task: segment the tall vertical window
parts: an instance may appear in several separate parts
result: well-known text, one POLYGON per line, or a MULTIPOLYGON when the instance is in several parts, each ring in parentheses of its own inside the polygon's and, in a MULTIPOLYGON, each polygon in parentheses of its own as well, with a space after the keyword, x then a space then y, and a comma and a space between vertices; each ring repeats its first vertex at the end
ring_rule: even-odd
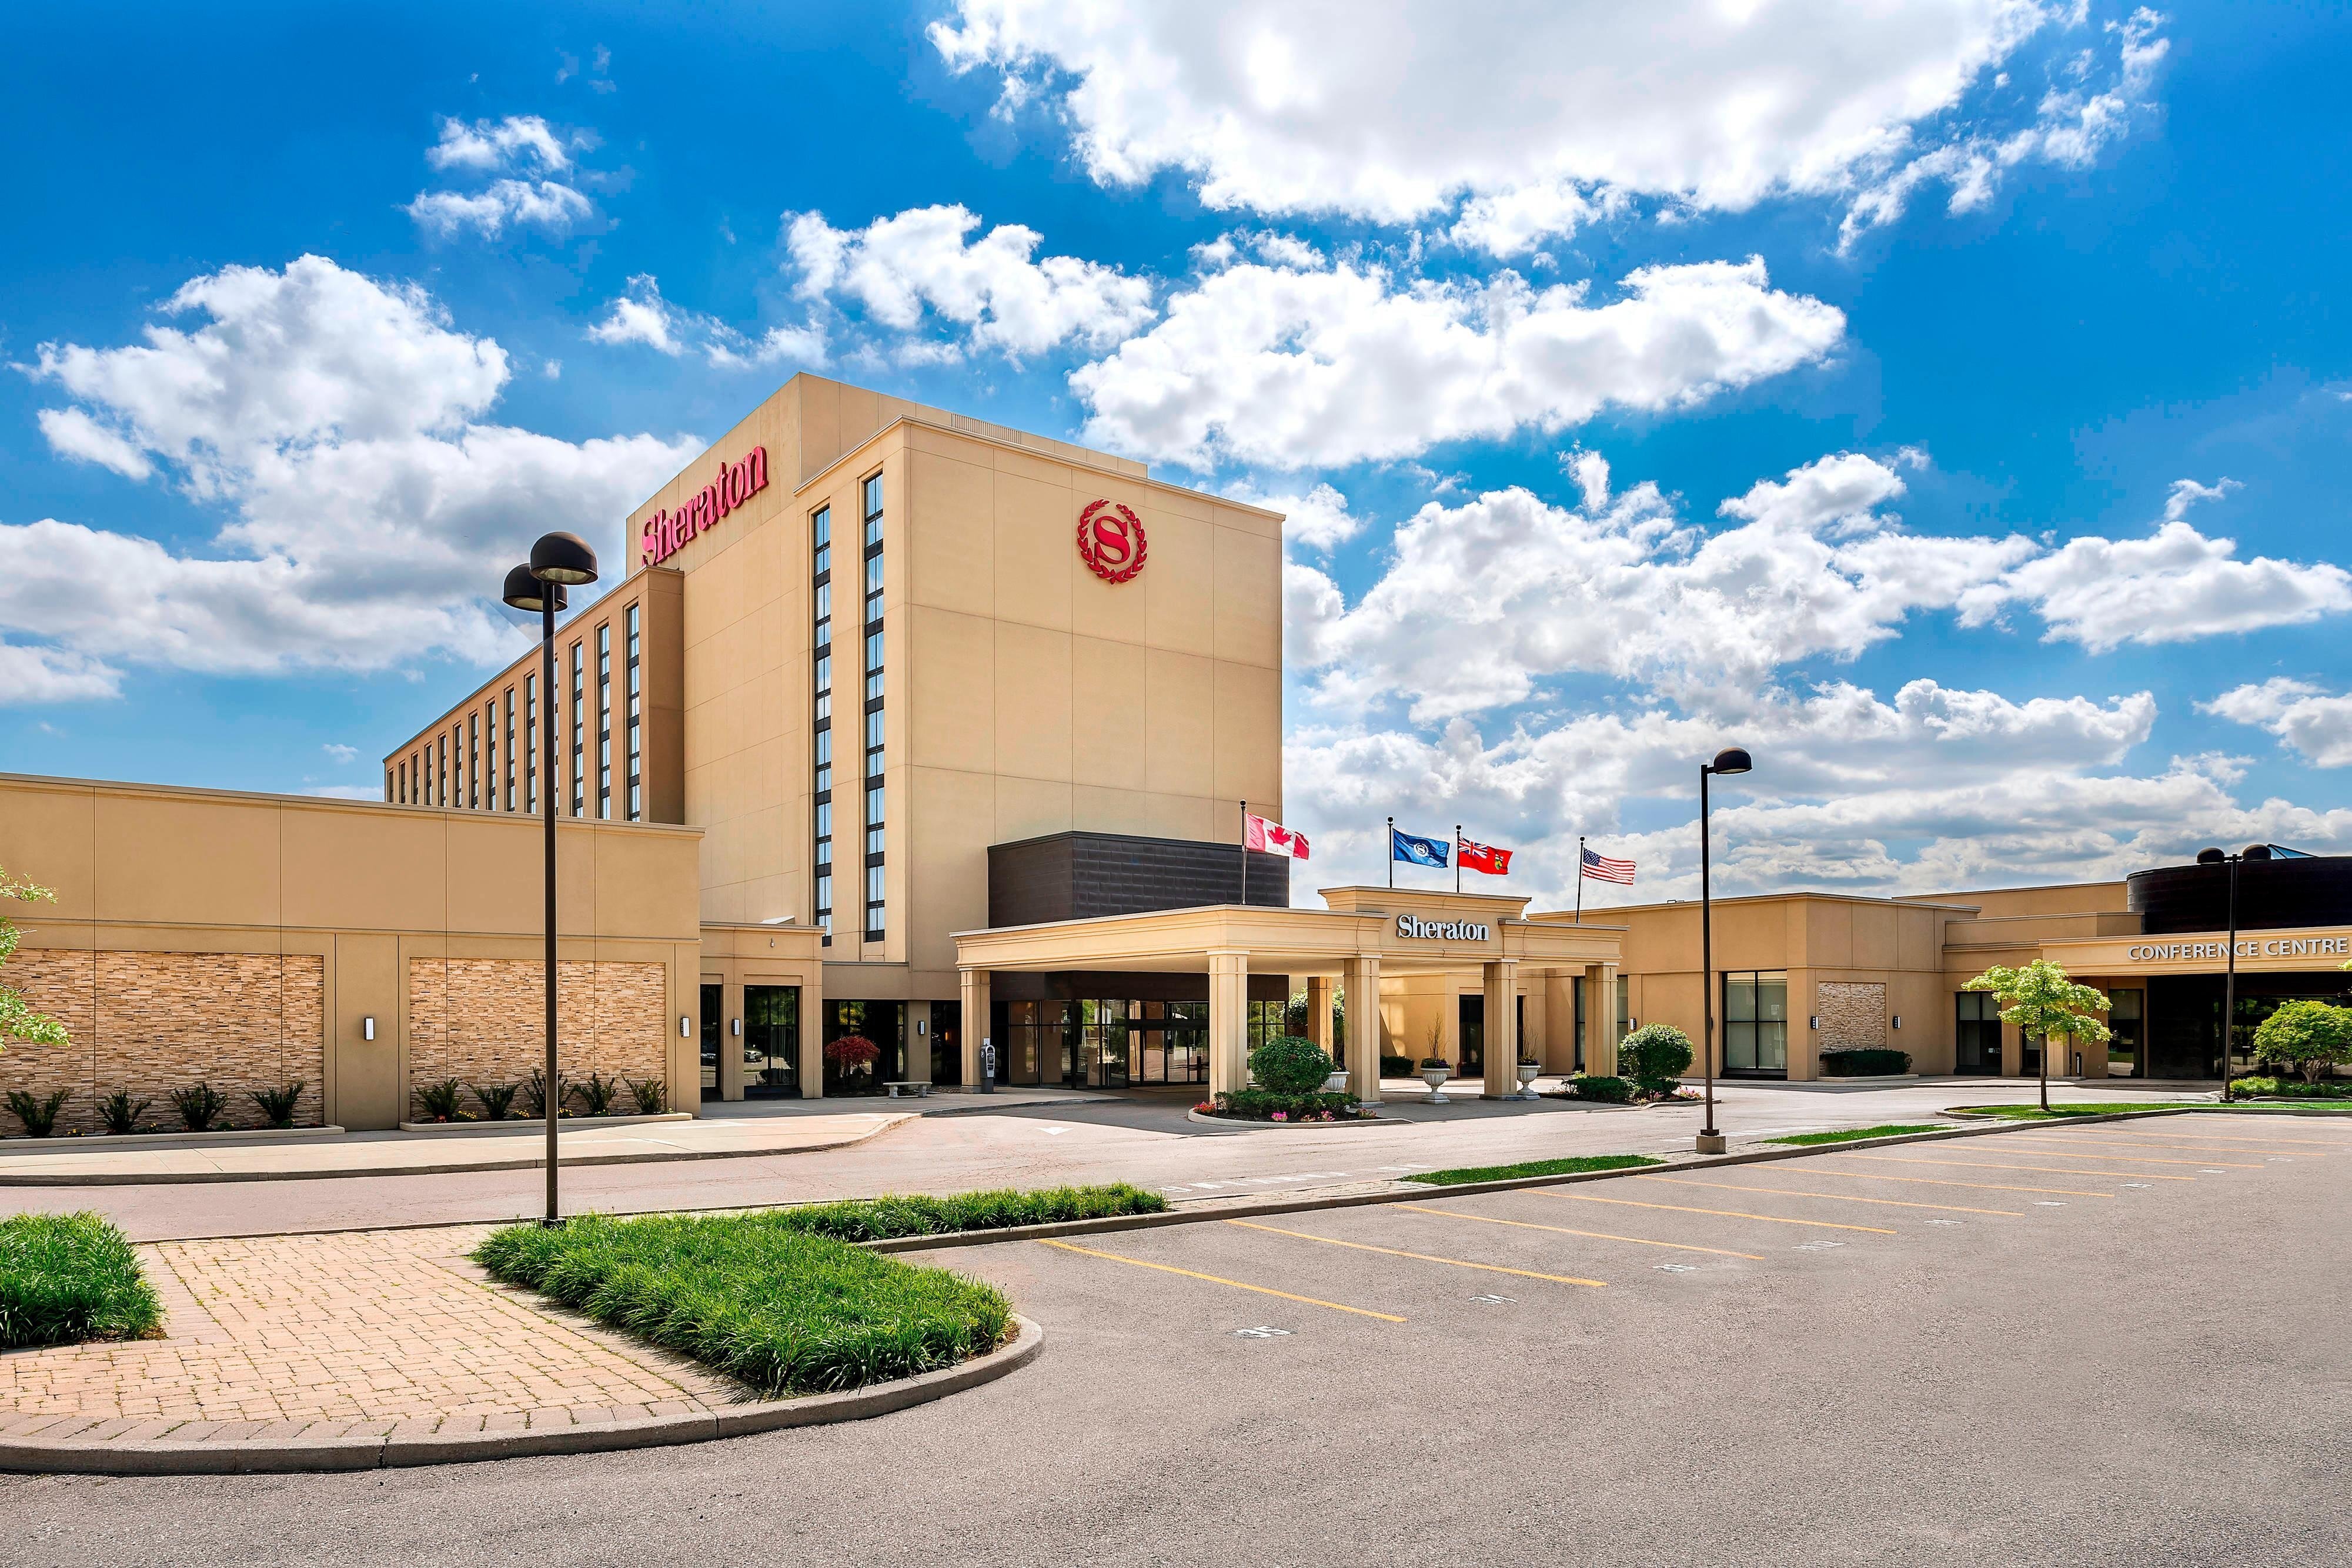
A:
POLYGON ((585 812, 584 701, 584 643, 575 641, 571 646, 571 680, 569 729, 571 739, 571 789, 570 814, 577 818, 585 812))
POLYGON ((832 724, 832 583, 830 567, 830 507, 824 507, 812 515, 813 628, 813 729, 814 840, 812 872, 814 897, 814 917, 827 946, 831 943, 833 916, 832 724))
POLYGON ((497 703, 493 697, 484 716, 483 770, 480 777, 483 809, 499 810, 499 744, 497 703))
POLYGON ((865 643, 865 725, 867 766, 865 769, 865 931, 867 940, 881 940, 887 927, 884 848, 885 805, 880 740, 884 724, 884 478, 878 473, 863 481, 860 491, 863 538, 865 643))
POLYGON ((515 811, 517 804, 517 772, 515 754, 517 738, 517 730, 514 689, 509 686, 503 693, 503 725, 505 742, 504 809, 509 812, 515 811))
POLYGON ((397 767, 388 766, 384 773, 384 800, 389 802, 396 803, 398 800, 397 767))
POLYGON ((633 602, 625 610, 625 757, 626 821, 642 821, 641 606, 633 602))
POLYGON ((539 728, 540 717, 536 675, 527 674, 524 685, 524 790, 525 810, 534 814, 538 812, 538 771, 541 746, 539 728))
POLYGON ((1786 1074, 1788 977, 1785 972, 1732 972, 1724 977, 1724 1063, 1727 1073, 1786 1074))
POLYGON ((436 738, 438 758, 436 766, 436 775, 435 782, 436 804, 444 808, 450 806, 449 783, 450 762, 449 754, 449 738, 446 733, 436 738))
POLYGON ((608 621, 595 628, 596 653, 598 765, 597 817, 608 821, 613 815, 613 729, 611 626, 608 621))

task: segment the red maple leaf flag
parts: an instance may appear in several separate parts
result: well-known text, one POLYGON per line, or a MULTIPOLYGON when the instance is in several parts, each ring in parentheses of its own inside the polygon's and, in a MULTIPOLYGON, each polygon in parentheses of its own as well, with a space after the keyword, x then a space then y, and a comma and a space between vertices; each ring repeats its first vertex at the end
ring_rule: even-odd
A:
POLYGON ((1252 813, 1245 816, 1245 848, 1251 851, 1288 856, 1303 862, 1309 858, 1308 841, 1305 835, 1287 829, 1278 823, 1252 813))
POLYGON ((1513 852, 1464 839, 1458 841, 1458 862, 1461 868, 1494 875, 1507 875, 1513 852))

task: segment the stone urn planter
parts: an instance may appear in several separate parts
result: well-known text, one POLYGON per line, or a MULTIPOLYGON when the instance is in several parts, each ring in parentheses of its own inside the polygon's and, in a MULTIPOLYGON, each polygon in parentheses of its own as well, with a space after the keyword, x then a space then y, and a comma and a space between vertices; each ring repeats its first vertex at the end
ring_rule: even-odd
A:
POLYGON ((1539 1064, 1530 1061, 1521 1061, 1517 1064, 1517 1077, 1519 1086, 1518 1100, 1533 1101, 1538 1097, 1532 1086, 1541 1071, 1539 1064))
POLYGON ((1425 1063, 1419 1069, 1419 1075, 1429 1087, 1428 1103, 1451 1103, 1450 1099, 1443 1093, 1443 1088, 1452 1075, 1451 1068, 1442 1063, 1434 1065, 1425 1063))
POLYGON ((1349 1074, 1346 1069, 1339 1067, 1328 1075, 1322 1087, 1323 1092, 1347 1092, 1349 1086, 1349 1074))

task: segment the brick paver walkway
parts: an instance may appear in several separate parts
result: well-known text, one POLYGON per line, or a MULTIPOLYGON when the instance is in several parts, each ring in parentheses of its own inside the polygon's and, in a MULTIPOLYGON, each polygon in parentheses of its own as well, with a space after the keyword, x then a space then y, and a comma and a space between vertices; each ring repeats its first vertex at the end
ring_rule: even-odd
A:
POLYGON ((535 1296, 496 1284, 463 1257, 489 1228, 471 1228, 162 1243, 139 1249, 167 1310, 166 1339, 40 1349, 0 1355, 0 1437, 173 1442, 451 1435, 619 1421, 718 1409, 745 1396, 742 1387, 692 1363, 604 1332, 535 1296))

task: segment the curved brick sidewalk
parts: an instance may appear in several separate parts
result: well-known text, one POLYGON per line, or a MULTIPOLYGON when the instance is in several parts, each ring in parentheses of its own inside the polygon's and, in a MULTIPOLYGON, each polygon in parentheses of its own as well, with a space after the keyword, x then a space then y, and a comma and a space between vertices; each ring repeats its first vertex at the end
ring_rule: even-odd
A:
POLYGON ((675 1442, 881 1413, 1000 1375, 1034 1356, 1042 1336, 1026 1320, 1015 1345, 955 1369, 849 1395, 772 1402, 698 1364, 609 1332, 535 1295, 495 1282, 465 1257, 490 1226, 163 1243, 139 1249, 166 1310, 166 1339, 43 1348, 0 1356, 0 1469, 119 1471, 346 1469, 675 1442))

